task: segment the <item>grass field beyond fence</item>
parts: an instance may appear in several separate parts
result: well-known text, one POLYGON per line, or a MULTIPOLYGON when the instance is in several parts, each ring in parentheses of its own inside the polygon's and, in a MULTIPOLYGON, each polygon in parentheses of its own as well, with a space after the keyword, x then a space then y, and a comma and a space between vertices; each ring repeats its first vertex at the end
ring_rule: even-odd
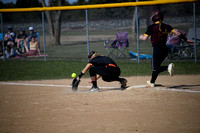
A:
MULTIPOLYGON (((4 81, 25 80, 34 80, 55 79, 60 79, 71 78, 71 74, 74 72, 78 74, 80 73, 87 63, 88 62, 79 62, 57 61, 50 61, 46 62, 42 61, 0 61, 0 81, 4 81)), ((124 77, 130 76, 145 75, 151 75, 151 63, 136 63, 130 62, 126 63, 122 62, 117 62, 118 65, 121 69, 121 76, 124 77)), ((174 62, 175 66, 175 74, 200 74, 200 63, 196 63, 188 61, 189 62, 184 61, 186 62, 174 62)), ((88 73, 83 76, 84 77, 89 77, 88 73)), ((170 62, 164 62, 163 65, 166 65, 170 62)), ((161 74, 167 74, 169 73, 165 72, 161 74)))

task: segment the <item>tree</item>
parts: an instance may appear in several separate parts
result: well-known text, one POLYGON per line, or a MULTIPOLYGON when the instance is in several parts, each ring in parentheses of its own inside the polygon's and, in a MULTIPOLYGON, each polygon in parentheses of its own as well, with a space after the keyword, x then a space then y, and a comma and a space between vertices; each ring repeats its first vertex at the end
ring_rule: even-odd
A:
MULTIPOLYGON (((50 39, 50 45, 61 45, 60 41, 61 29, 61 15, 62 11, 60 10, 56 11, 45 11, 45 13, 49 27, 50 39)), ((56 6, 62 6, 62 5, 64 1, 65 0, 50 0, 48 1, 48 5, 49 7, 56 6)), ((43 7, 47 7, 46 2, 45 4, 45 0, 41 0, 42 4, 43 7)))

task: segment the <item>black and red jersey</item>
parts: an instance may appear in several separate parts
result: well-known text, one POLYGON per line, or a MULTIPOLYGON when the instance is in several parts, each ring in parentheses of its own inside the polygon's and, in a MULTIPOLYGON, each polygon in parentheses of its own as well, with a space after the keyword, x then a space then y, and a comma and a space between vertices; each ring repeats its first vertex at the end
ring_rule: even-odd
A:
POLYGON ((103 67, 110 66, 117 67, 117 64, 110 58, 106 56, 99 56, 95 57, 91 60, 88 62, 95 66, 105 66, 103 67))
POLYGON ((158 46, 158 47, 160 46, 161 47, 166 45, 167 37, 168 37, 168 33, 170 33, 175 29, 169 25, 162 23, 161 26, 161 32, 159 29, 159 23, 157 24, 153 24, 149 26, 148 26, 147 30, 144 35, 148 36, 152 36, 151 37, 152 46, 154 47, 158 46))

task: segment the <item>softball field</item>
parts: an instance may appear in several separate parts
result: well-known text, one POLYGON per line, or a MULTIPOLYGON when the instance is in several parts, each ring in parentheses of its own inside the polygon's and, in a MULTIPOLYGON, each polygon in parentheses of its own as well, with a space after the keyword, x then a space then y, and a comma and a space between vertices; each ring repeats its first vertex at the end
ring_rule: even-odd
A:
POLYGON ((147 88, 143 87, 150 78, 150 76, 141 76, 127 77, 129 86, 136 86, 130 90, 120 90, 118 82, 112 82, 110 83, 104 82, 100 79, 98 82, 101 92, 88 93, 87 91, 91 85, 88 78, 84 78, 82 79, 77 92, 72 92, 70 86, 72 79, 53 80, 33 81, 20 81, 0 82, 0 133, 104 133, 184 133, 200 133, 200 75, 176 75, 173 77, 160 75, 157 80, 158 87, 153 88, 147 88))

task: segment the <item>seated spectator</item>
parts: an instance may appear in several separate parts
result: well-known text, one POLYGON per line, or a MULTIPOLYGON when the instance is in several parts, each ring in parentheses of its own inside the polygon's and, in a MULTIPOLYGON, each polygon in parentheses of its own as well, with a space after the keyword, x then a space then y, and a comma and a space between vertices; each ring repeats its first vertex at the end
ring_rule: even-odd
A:
MULTIPOLYGON (((6 47, 5 54, 5 58, 9 58, 14 57, 18 54, 16 53, 15 53, 14 49, 11 45, 7 45, 6 47)), ((3 59, 3 55, 1 58, 3 59)))
POLYGON ((19 50, 21 46, 21 51, 23 54, 25 52, 24 45, 25 47, 25 42, 27 37, 27 33, 26 35, 25 32, 24 28, 22 28, 21 27, 20 32, 16 39, 15 40, 16 44, 17 42, 17 50, 16 51, 19 55, 20 53, 19 52, 20 50, 19 50))
POLYGON ((39 43, 37 42, 35 37, 33 36, 32 35, 31 40, 29 44, 30 44, 30 48, 29 50, 27 46, 25 46, 27 53, 26 53, 21 56, 26 55, 24 56, 36 55, 37 51, 39 55, 41 55, 39 47, 39 43))
POLYGON ((5 34, 4 39, 5 45, 8 46, 6 45, 14 46, 15 37, 15 33, 13 31, 13 27, 12 26, 8 26, 8 32, 5 34))
MULTIPOLYGON (((175 34, 173 33, 168 36, 166 44, 169 50, 169 53, 172 53, 175 49, 176 51, 177 46, 180 46, 182 40, 180 40, 182 39, 175 34)), ((185 36, 187 34, 183 31, 178 31, 181 33, 185 36)))
POLYGON ((29 42, 31 41, 31 37, 33 37, 37 40, 35 41, 39 41, 37 39, 37 34, 38 33, 34 32, 34 28, 33 27, 29 27, 29 31, 28 36, 26 40, 26 45, 28 48, 29 50, 30 46, 29 42))

